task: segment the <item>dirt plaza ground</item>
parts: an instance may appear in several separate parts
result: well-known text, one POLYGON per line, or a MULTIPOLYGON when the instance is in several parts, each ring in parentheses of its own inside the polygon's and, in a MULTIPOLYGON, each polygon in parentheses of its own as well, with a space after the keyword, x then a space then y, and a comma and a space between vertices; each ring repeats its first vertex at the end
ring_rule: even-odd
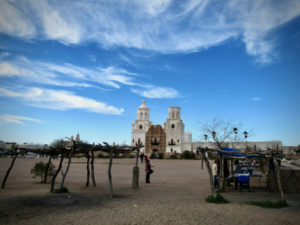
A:
MULTIPOLYGON (((214 224, 262 224, 266 225, 285 224, 299 224, 300 218, 300 195, 292 194, 287 195, 287 201, 290 207, 279 209, 266 209, 244 203, 248 201, 261 200, 279 200, 279 193, 269 193, 260 182, 255 184, 249 193, 230 190, 222 194, 231 203, 218 205, 206 203, 205 198, 210 194, 210 190, 206 168, 201 170, 201 160, 151 160, 154 172, 151 177, 151 184, 145 184, 144 164, 140 164, 140 188, 136 190, 131 189, 132 173, 135 159, 114 159, 112 170, 114 197, 109 197, 109 191, 107 171, 108 167, 108 159, 96 159, 95 164, 95 171, 97 187, 85 187, 86 175, 86 168, 85 159, 73 159, 65 185, 71 193, 63 194, 49 194, 50 184, 40 184, 38 179, 33 179, 29 171, 33 165, 42 159, 30 158, 17 158, 15 166, 12 170, 5 189, 0 191, 0 224, 41 224, 45 225, 52 224, 118 224, 122 225, 131 224, 214 224)), ((10 163, 11 158, 0 158, 0 178, 2 179, 10 163)), ((58 164, 57 158, 53 163, 58 164)))

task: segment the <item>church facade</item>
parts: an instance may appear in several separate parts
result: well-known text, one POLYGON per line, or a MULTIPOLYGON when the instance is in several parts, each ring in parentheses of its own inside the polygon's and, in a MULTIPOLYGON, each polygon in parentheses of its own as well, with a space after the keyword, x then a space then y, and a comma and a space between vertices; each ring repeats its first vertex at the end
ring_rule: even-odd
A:
POLYGON ((163 129, 161 125, 153 125, 152 121, 149 120, 150 110, 146 105, 146 103, 143 99, 142 105, 137 109, 137 116, 136 120, 132 124, 132 135, 131 142, 134 147, 137 143, 144 145, 141 151, 147 154, 158 153, 181 153, 186 150, 191 151, 192 141, 192 135, 190 132, 184 133, 184 124, 180 117, 180 107, 169 107, 168 112, 168 117, 165 122, 163 129))

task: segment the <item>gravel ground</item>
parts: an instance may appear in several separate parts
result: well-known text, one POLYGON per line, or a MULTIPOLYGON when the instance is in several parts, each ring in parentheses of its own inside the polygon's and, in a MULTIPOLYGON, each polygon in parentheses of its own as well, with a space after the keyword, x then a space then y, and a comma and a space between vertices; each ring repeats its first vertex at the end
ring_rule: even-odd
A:
MULTIPOLYGON (((108 159, 96 159, 95 164, 95 171, 97 187, 85 187, 86 175, 85 159, 73 159, 65 185, 71 193, 65 194, 49 194, 50 184, 40 184, 38 179, 33 179, 29 173, 35 162, 42 160, 33 158, 18 158, 4 189, 0 191, 0 224, 19 224, 26 225, 41 224, 45 225, 52 224, 89 224, 93 225, 100 224, 118 224, 122 225, 131 224, 215 224, 262 224, 266 225, 285 224, 299 224, 300 218, 300 195, 287 195, 287 201, 290 207, 279 209, 266 209, 245 204, 246 201, 261 200, 279 200, 279 193, 268 193, 264 187, 264 182, 260 183, 254 180, 251 184, 251 192, 238 192, 231 189, 222 194, 231 202, 225 205, 207 204, 204 199, 211 193, 208 181, 208 175, 206 169, 201 170, 201 161, 195 160, 152 160, 155 172, 151 176, 151 184, 145 184, 144 164, 140 165, 140 188, 136 190, 131 189, 132 173, 135 159, 114 159, 112 170, 114 197, 110 198, 107 174, 108 159)), ((0 158, 0 177, 3 178, 11 159, 0 158)), ((58 164, 57 158, 53 163, 58 164)), ((57 177, 59 182, 61 177, 57 177)))

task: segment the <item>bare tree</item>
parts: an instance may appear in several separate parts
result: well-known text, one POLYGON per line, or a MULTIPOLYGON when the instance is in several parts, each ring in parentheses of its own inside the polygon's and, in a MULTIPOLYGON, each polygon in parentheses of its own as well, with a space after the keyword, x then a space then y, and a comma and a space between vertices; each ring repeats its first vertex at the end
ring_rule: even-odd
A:
MULTIPOLYGON (((233 141, 240 141, 241 139, 238 135, 237 130, 238 130, 237 126, 238 127, 242 126, 239 124, 235 124, 233 123, 215 118, 210 122, 209 122, 202 124, 202 129, 205 134, 205 138, 210 140, 214 144, 217 149, 221 150, 224 148, 228 147, 229 143, 233 141)), ((217 154, 217 155, 219 162, 219 173, 218 178, 219 184, 219 188, 222 189, 224 188, 224 159, 221 154, 217 154)))

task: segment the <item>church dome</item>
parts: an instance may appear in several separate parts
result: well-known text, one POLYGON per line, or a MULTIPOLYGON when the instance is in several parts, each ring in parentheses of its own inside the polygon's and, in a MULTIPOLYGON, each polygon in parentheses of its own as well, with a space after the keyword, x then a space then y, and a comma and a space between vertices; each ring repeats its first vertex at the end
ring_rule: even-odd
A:
POLYGON ((144 100, 142 100, 142 105, 138 108, 141 109, 148 109, 148 108, 145 103, 147 102, 144 100))

